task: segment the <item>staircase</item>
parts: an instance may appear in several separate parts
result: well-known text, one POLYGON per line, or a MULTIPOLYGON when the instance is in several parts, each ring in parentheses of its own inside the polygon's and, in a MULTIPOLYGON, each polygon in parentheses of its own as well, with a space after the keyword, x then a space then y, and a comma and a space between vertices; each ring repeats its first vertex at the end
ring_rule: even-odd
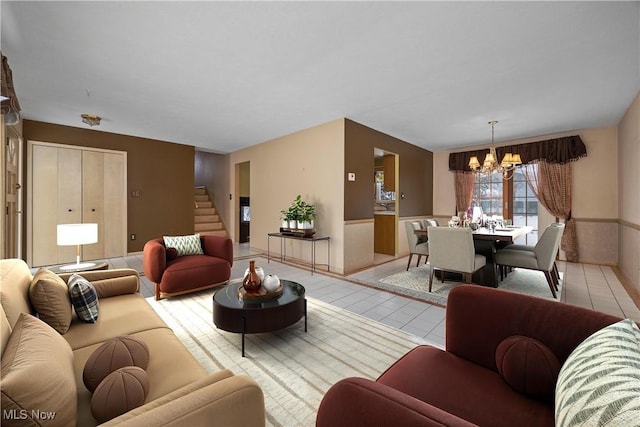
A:
POLYGON ((203 235, 212 235, 227 236, 227 232, 224 225, 221 221, 216 209, 207 192, 206 188, 202 187, 196 187, 194 190, 194 198, 195 202, 194 207, 194 232, 203 235))

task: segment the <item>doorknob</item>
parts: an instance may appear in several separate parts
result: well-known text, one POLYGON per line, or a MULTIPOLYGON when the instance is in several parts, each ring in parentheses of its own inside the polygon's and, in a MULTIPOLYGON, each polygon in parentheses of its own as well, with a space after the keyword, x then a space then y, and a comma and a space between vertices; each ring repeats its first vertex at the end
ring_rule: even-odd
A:
POLYGON ((17 183, 15 185, 15 189, 17 190, 21 189, 21 184, 17 183))

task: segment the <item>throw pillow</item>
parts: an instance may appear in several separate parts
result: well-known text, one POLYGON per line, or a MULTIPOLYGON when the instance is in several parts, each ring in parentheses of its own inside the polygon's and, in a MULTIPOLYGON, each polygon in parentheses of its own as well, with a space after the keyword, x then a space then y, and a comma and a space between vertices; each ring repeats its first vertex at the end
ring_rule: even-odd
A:
POLYGON ((13 420, 3 415, 2 426, 22 425, 71 426, 76 425, 77 409, 77 394, 71 347, 59 333, 39 319, 23 312, 16 322, 1 359, 1 369, 2 383, 0 403, 4 414, 18 414, 13 420))
POLYGON ((31 303, 41 320, 48 324, 61 334, 65 334, 69 329, 72 319, 72 307, 67 286, 63 279, 56 274, 44 268, 40 268, 36 273, 31 282, 29 289, 29 298, 31 303))
POLYGON ((94 393, 91 400, 91 411, 95 419, 100 424, 125 413, 143 404, 149 391, 149 385, 147 372, 141 368, 133 366, 127 366, 119 369, 111 373, 99 384, 94 393))
POLYGON ((552 400, 556 382, 560 367, 560 362, 552 351, 544 344, 530 337, 516 335, 505 338, 496 349, 496 364, 499 372, 507 384, 515 390, 530 397, 552 400))
POLYGON ((633 321, 627 319, 606 327, 594 333, 574 349, 561 368, 556 387, 555 414, 556 426, 593 425, 624 426, 637 426, 640 419, 640 330, 633 321))
POLYGON ((177 250, 178 256, 193 255, 199 255, 204 254, 201 244, 200 237, 199 233, 194 235, 176 236, 164 236, 163 238, 166 248, 174 248, 177 250))
POLYGON ((89 391, 94 392, 96 388, 102 381, 107 376, 118 369, 127 366, 136 366, 146 370, 149 360, 149 351, 145 342, 138 338, 131 336, 119 336, 104 343, 95 350, 88 359, 83 370, 83 382, 89 391))
POLYGON ((98 318, 99 306, 97 293, 94 286, 87 280, 81 276, 76 274, 74 274, 69 277, 68 284, 68 291, 74 308, 78 317, 82 320, 89 323, 95 323, 98 318))
POLYGON ((178 252, 176 248, 171 247, 167 247, 165 252, 166 254, 166 259, 167 261, 171 261, 178 258, 178 252))

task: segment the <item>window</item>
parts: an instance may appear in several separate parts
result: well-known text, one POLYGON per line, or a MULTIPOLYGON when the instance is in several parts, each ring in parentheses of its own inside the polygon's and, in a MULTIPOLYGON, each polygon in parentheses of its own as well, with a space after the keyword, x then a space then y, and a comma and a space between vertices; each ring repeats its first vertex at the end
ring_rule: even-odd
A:
POLYGON ((488 216, 502 216, 506 219, 512 219, 514 225, 522 225, 531 226, 533 231, 517 241, 517 244, 536 245, 538 237, 538 201, 535 195, 526 182, 525 176, 520 167, 517 167, 512 179, 504 181, 501 173, 495 172, 488 174, 483 173, 477 174, 474 186, 474 199, 482 209, 484 214, 488 216))
POLYGON ((482 209, 483 213, 489 216, 495 215, 499 216, 503 216, 503 181, 502 174, 494 171, 493 173, 489 174, 481 173, 476 175, 476 181, 474 187, 474 196, 476 201, 482 209))
POLYGON ((533 227, 533 231, 521 239, 525 241, 517 242, 524 244, 533 246, 537 243, 538 237, 538 200, 526 181, 525 177, 520 168, 517 168, 513 178, 513 221, 514 225, 525 225, 533 227))

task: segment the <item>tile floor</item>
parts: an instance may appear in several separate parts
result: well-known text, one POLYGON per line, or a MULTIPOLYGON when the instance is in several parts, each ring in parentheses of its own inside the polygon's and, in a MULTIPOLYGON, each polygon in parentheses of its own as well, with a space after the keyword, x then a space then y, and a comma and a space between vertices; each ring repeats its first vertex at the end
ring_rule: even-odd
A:
MULTIPOLYGON (((444 326, 445 308, 351 282, 350 280, 376 280, 406 269, 407 257, 392 260, 384 259, 379 265, 344 278, 319 272, 311 275, 310 271, 287 263, 283 264, 272 259, 270 263, 257 252, 252 251, 247 244, 234 246, 235 260, 231 276, 235 278, 243 277, 249 258, 254 258, 267 274, 276 274, 280 277, 304 284, 308 296, 321 300, 426 339, 435 344, 444 345, 445 330, 444 326)), ((561 301, 640 321, 640 310, 628 294, 610 267, 604 266, 560 262, 558 268, 565 275, 561 301)), ((142 272, 142 254, 122 258, 108 259, 111 268, 130 267, 142 272)), ((142 293, 147 297, 153 295, 153 284, 142 275, 142 293)))

